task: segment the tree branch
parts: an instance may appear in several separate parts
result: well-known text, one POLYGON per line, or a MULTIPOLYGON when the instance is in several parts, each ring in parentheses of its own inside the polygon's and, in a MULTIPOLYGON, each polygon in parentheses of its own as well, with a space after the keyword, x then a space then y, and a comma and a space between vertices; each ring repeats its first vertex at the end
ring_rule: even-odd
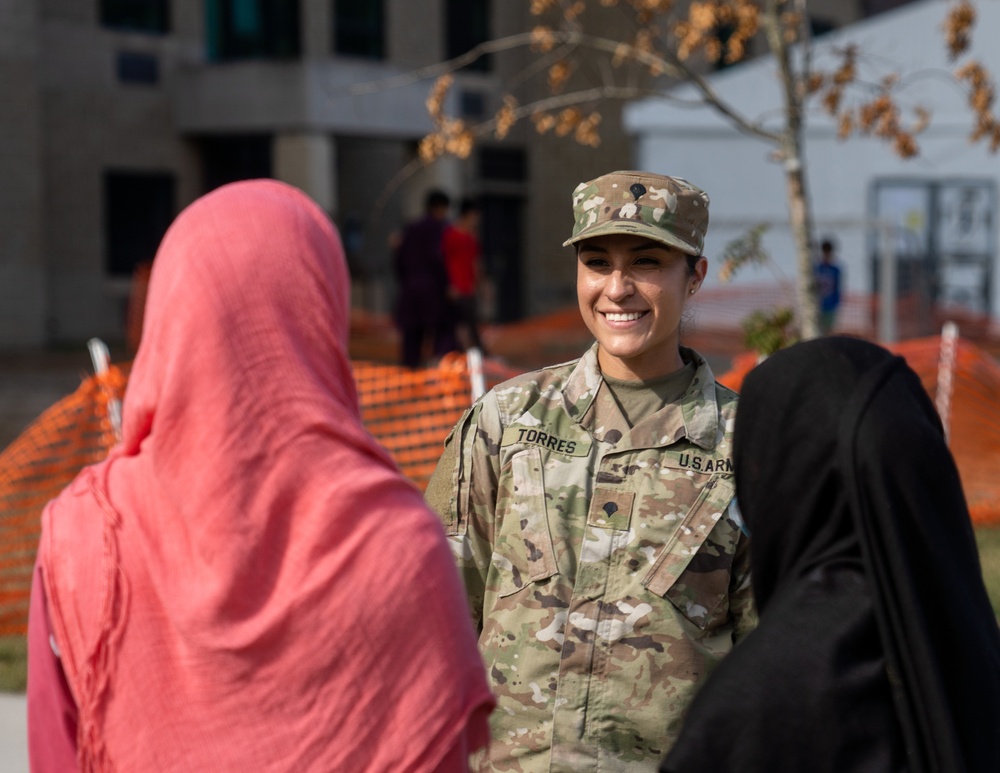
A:
MULTIPOLYGON (((587 35, 577 31, 554 30, 549 33, 551 41, 557 44, 586 48, 612 55, 625 56, 640 64, 657 68, 672 77, 692 83, 701 95, 704 102, 716 110, 740 131, 773 143, 781 143, 781 134, 769 130, 740 114, 721 97, 704 77, 675 57, 651 53, 617 40, 587 35)), ((471 63, 484 55, 535 44, 538 38, 532 33, 522 33, 482 43, 461 56, 447 61, 381 80, 354 85, 350 89, 351 94, 357 96, 375 93, 401 87, 454 72, 471 63)), ((656 95, 656 91, 643 92, 649 96, 656 95)))
POLYGON ((677 63, 685 73, 683 77, 696 87, 701 95, 703 102, 708 104, 727 119, 739 131, 775 144, 780 144, 784 138, 782 134, 764 128, 760 122, 752 122, 738 112, 722 99, 711 85, 704 77, 690 69, 682 63, 677 63))
POLYGON ((349 93, 356 96, 377 93, 402 87, 451 73, 473 63, 482 56, 529 45, 535 42, 535 36, 529 32, 509 36, 481 43, 462 55, 449 60, 383 79, 352 85, 349 89, 349 93))

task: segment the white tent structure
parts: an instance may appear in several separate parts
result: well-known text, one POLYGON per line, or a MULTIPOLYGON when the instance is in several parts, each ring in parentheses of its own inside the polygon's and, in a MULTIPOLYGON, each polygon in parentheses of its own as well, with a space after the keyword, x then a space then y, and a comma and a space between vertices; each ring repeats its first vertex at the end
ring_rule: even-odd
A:
MULTIPOLYGON (((875 290, 878 248, 872 221, 891 224, 891 246, 898 260, 900 283, 924 281, 938 300, 1000 319, 1000 271, 996 269, 998 188, 1000 184, 1000 155, 991 155, 985 145, 968 142, 973 122, 964 92, 949 75, 959 66, 948 60, 942 25, 949 5, 938 0, 923 0, 838 30, 815 40, 815 68, 836 69, 835 49, 857 45, 859 78, 872 84, 893 71, 901 75, 906 86, 900 97, 904 109, 921 105, 932 111, 931 127, 917 137, 922 151, 916 159, 900 160, 884 142, 863 136, 839 141, 835 124, 816 101, 810 103, 805 133, 805 156, 817 238, 834 237, 849 293, 875 290)), ((783 170, 771 157, 772 147, 762 140, 740 132, 712 109, 700 103, 692 87, 682 86, 659 98, 637 102, 626 109, 626 125, 636 139, 638 168, 684 177, 710 193, 711 222, 705 251, 716 269, 725 244, 756 223, 772 223, 763 243, 781 271, 791 280, 795 270, 794 247, 789 229, 783 170)), ((709 79, 721 98, 750 118, 776 127, 782 118, 779 85, 774 58, 766 55, 715 74, 709 79)), ((994 43, 1000 30, 1000 1, 979 0, 972 50, 958 61, 980 60, 992 74, 1000 74, 1000 48, 994 43)), ((735 283, 758 283, 774 278, 762 268, 738 272, 735 283)), ((711 283, 719 282, 710 267, 711 283)))

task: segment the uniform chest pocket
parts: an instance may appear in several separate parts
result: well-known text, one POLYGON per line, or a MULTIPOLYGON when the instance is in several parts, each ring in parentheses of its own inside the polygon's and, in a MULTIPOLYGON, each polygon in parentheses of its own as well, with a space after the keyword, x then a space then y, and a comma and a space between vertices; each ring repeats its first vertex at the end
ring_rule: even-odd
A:
POLYGON ((717 474, 708 481, 676 531, 663 547, 642 583, 650 592, 671 601, 678 610, 699 629, 707 631, 727 622, 729 609, 728 598, 733 558, 739 531, 723 516, 736 490, 731 474, 717 474))
POLYGON ((547 501, 544 484, 543 468, 540 448, 530 448, 512 455, 506 489, 502 494, 506 500, 502 522, 498 524, 498 532, 495 536, 492 565, 497 569, 496 586, 498 596, 503 597, 518 592, 531 583, 537 582, 558 574, 547 515, 547 501))

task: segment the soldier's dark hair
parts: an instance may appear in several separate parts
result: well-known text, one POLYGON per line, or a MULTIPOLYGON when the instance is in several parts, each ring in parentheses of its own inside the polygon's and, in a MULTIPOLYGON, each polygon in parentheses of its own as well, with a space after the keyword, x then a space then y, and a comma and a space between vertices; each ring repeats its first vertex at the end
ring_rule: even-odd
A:
POLYGON ((432 189, 426 194, 425 203, 425 210, 429 212, 434 209, 441 207, 447 208, 450 204, 451 200, 448 194, 439 189, 432 189))

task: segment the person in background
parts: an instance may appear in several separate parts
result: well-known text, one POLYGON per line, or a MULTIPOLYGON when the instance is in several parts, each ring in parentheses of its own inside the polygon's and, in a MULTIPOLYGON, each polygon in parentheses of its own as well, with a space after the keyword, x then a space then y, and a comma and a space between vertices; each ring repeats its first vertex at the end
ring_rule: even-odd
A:
POLYGON ((679 739, 660 770, 666 773, 772 773, 779 770, 818 773, 958 773, 1000 770, 1000 632, 985 589, 961 483, 936 412, 916 374, 900 359, 874 344, 835 336, 779 350, 749 373, 743 385, 733 447, 739 505, 751 534, 751 565, 761 623, 714 672, 694 700, 679 739))
POLYGON ((435 358, 459 349, 454 327, 455 322, 451 303, 448 296, 449 282, 442 252, 442 245, 450 203, 449 195, 439 190, 430 190, 426 196, 424 216, 405 227, 394 254, 394 261, 397 283, 395 318, 401 337, 401 363, 410 368, 419 368, 425 359, 425 352, 428 347, 435 358))
POLYGON ((454 304, 456 323, 468 338, 469 344, 486 354, 478 328, 477 296, 481 250, 479 232, 481 212, 478 204, 472 198, 464 198, 460 203, 458 219, 445 229, 442 248, 449 279, 449 295, 454 304))
POLYGON ((708 195, 683 179, 635 171, 613 172, 579 185, 572 196, 573 232, 565 244, 574 246, 579 309, 596 342, 580 359, 523 375, 493 388, 466 413, 449 438, 425 495, 450 534, 498 707, 491 718, 494 742, 475 761, 476 769, 492 771, 654 771, 678 732, 685 707, 701 682, 755 623, 747 542, 729 506, 734 493, 730 446, 737 395, 717 383, 705 358, 680 344, 680 321, 687 302, 703 283, 708 265, 701 252, 708 223, 708 195))
POLYGON ((44 511, 29 617, 28 706, 29 750, 32 771, 465 771, 469 752, 488 743, 487 716, 493 704, 442 526, 361 423, 348 352, 349 280, 340 239, 326 215, 300 191, 276 181, 248 181, 221 187, 188 207, 169 229, 154 261, 143 334, 124 400, 124 438, 105 461, 87 468, 44 511))
POLYGON ((827 336, 833 331, 836 321, 837 314, 841 301, 841 287, 842 271, 836 260, 834 242, 830 239, 824 239, 821 244, 820 260, 815 269, 820 315, 820 333, 827 336))

